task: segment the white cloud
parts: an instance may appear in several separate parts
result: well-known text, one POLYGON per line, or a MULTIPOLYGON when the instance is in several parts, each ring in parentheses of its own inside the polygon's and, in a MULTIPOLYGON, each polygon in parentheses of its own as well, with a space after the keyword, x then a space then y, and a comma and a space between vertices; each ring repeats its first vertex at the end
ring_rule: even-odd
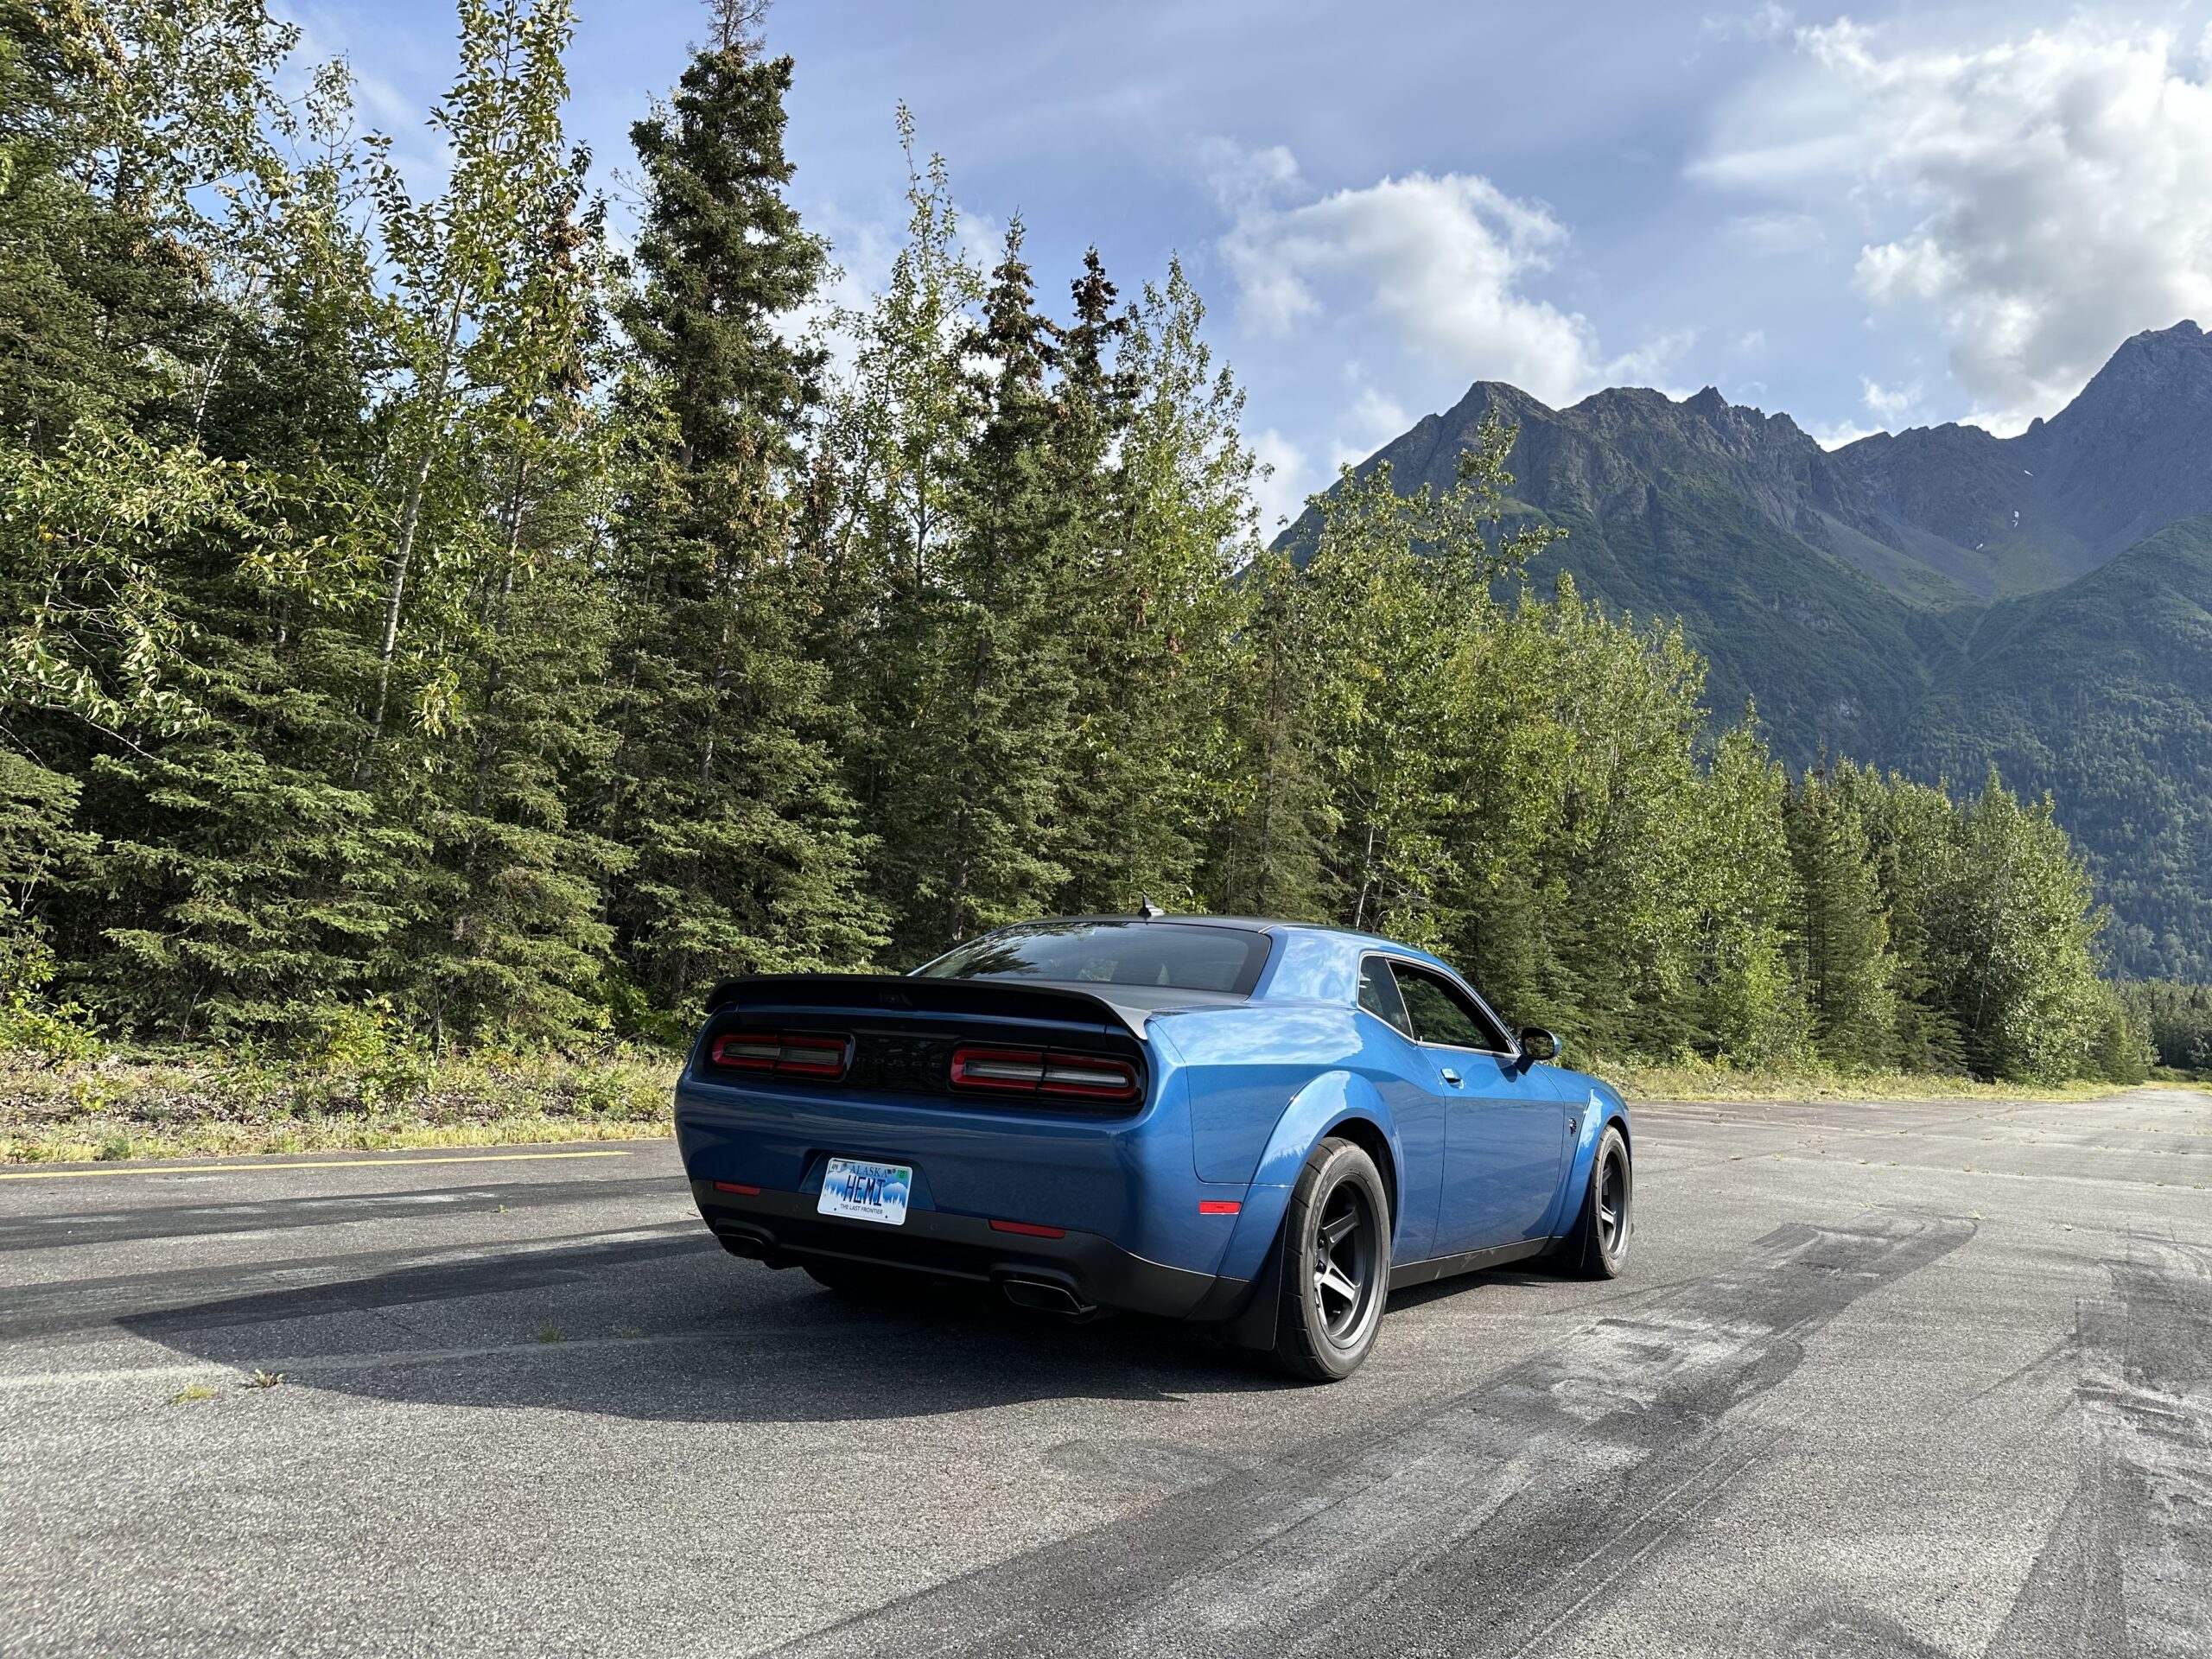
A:
POLYGON ((1780 196, 1799 209, 1861 215, 1856 285, 1879 314, 1925 318, 1948 340, 1950 372, 1982 420, 2009 428, 2067 401, 2129 334, 2212 315, 2212 52, 2160 33, 2081 16, 2061 29, 1966 51, 1888 46, 1880 34, 1847 22, 1797 32, 1795 50, 1724 118, 1715 145, 1692 175, 1723 188, 1780 196))
POLYGON ((1328 480, 1317 475, 1305 451, 1271 426, 1251 439, 1252 452, 1268 474, 1256 481, 1254 494, 1260 514, 1259 531, 1263 540, 1271 541, 1284 523, 1295 519, 1303 510, 1306 498, 1323 486, 1328 480))
POLYGON ((1814 425, 1807 428, 1808 434, 1824 449, 1832 451, 1885 429, 1880 427, 1862 426, 1848 420, 1829 425, 1814 425))
POLYGON ((1414 418, 1398 403, 1365 381, 1356 366, 1353 376, 1359 386, 1358 393, 1339 417, 1338 442, 1332 455, 1332 467, 1359 462, 1407 431, 1414 423, 1414 418))
POLYGON ((1793 13, 1772 0, 1745 12, 1709 15, 1701 20, 1700 34, 1710 39, 1748 39, 1757 41, 1770 40, 1789 33, 1794 26, 1793 13))
POLYGON ((1826 238, 1826 230, 1817 215, 1798 212, 1769 212, 1733 216, 1723 225, 1724 235, 1753 254, 1767 256, 1784 255, 1818 247, 1826 238))
POLYGON ((1294 157, 1284 149, 1249 151, 1216 139, 1201 150, 1201 170, 1235 223, 1220 245, 1249 325, 1279 337, 1332 315, 1360 315, 1385 324, 1408 352, 1458 378, 1507 379, 1550 403, 1567 402, 1592 387, 1603 369, 1594 330, 1586 319, 1528 294, 1526 282, 1548 270, 1568 241, 1567 231, 1543 205, 1513 198, 1478 175, 1416 173, 1306 200, 1294 157))
POLYGON ((1886 388, 1870 378, 1862 377, 1863 403, 1885 429, 1893 429, 1908 422, 1923 403, 1923 385, 1918 380, 1902 387, 1886 388))
POLYGON ((2034 416, 2014 410, 1978 409, 1971 410, 1957 417, 1959 424, 1981 427, 1999 438, 2013 436, 2026 429, 2034 416))
POLYGON ((1262 207, 1297 188, 1300 171, 1294 153, 1281 144, 1252 149, 1224 137, 1214 137, 1201 141, 1198 153, 1199 170, 1211 193, 1225 206, 1239 211, 1262 207))
POLYGON ((1646 342, 1643 346, 1609 359, 1603 366, 1603 376, 1607 385, 1650 385, 1677 399, 1690 395, 1694 389, 1673 388, 1663 383, 1695 344, 1698 331, 1692 328, 1665 333, 1646 342))

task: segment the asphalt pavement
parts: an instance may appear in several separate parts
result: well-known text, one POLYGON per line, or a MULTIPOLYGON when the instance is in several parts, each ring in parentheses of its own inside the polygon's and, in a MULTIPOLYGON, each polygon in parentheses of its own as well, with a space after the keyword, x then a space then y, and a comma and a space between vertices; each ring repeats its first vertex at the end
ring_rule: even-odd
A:
POLYGON ((1627 1276, 1600 1285, 1508 1269, 1397 1296, 1368 1367, 1334 1388, 1287 1384, 1179 1327, 1131 1319, 1074 1326, 947 1294, 863 1305, 721 1252, 696 1222, 669 1143, 266 1160, 243 1169, 188 1166, 0 1170, 0 1655, 1179 1655, 2212 1656, 2212 1096, 2150 1090, 2089 1103, 1648 1106, 1637 1113, 1637 1232, 1627 1276))

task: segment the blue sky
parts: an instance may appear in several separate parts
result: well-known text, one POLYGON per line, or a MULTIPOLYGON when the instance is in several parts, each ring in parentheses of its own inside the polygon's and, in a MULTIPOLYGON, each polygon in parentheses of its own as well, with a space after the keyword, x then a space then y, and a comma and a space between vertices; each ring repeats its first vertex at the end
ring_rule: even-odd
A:
MULTIPOLYGON (((1827 442, 1872 429, 1968 418, 2007 432, 2062 405, 2126 334, 2190 316, 2212 325, 2212 3, 2127 6, 1961 3, 1816 7, 1624 0, 1212 1, 1076 5, 965 0, 779 0, 767 19, 770 47, 798 60, 790 139, 798 205, 835 244, 854 292, 879 277, 904 215, 893 105, 913 108, 922 144, 947 156, 961 208, 983 238, 1020 212, 1040 282, 1058 285, 1094 242, 1127 292, 1179 251, 1211 306, 1211 337, 1249 389, 1248 432, 1274 467, 1270 513, 1484 378, 1510 380, 1556 404, 1622 382, 1686 394, 1711 383, 1732 400, 1788 411, 1827 442)), ((677 76, 704 18, 696 0, 581 0, 571 121, 606 174, 626 166, 628 122, 677 76)), ((346 53, 363 81, 365 118, 429 156, 421 114, 449 78, 454 19, 440 0, 293 0, 315 51, 346 53)))

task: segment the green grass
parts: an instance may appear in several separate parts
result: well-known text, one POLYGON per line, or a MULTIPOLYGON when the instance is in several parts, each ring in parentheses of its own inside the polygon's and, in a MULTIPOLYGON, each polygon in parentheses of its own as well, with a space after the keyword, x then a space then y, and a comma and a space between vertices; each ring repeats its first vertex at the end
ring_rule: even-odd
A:
POLYGON ((2101 1082, 2036 1084, 1986 1083, 1959 1076, 1893 1072, 1844 1073, 1825 1069, 1739 1068, 1696 1061, 1662 1064, 1593 1062, 1589 1069, 1620 1089, 1625 1098, 1633 1101, 1911 1101, 2092 1100, 2122 1092, 2126 1085, 2101 1082))
POLYGON ((97 1061, 54 1065, 28 1056, 0 1056, 0 1164, 480 1146, 645 1138, 671 1134, 671 1092, 679 1059, 646 1049, 620 1048, 582 1055, 480 1056, 398 1065, 385 1055, 359 1065, 238 1058, 211 1050, 108 1054, 97 1061))

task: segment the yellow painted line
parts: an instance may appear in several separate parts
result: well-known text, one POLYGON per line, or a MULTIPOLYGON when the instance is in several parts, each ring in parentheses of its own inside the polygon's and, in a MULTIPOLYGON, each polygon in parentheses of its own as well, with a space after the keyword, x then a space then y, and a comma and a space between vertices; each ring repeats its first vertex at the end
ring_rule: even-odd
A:
POLYGON ((0 1172, 0 1180, 59 1179, 112 1175, 144 1175, 219 1173, 258 1173, 289 1170, 371 1167, 410 1165, 464 1164, 622 1157, 632 1154, 627 1150, 592 1150, 530 1154, 421 1157, 390 1157, 305 1162, 265 1162, 194 1166, 155 1165, 126 1167, 0 1172))

